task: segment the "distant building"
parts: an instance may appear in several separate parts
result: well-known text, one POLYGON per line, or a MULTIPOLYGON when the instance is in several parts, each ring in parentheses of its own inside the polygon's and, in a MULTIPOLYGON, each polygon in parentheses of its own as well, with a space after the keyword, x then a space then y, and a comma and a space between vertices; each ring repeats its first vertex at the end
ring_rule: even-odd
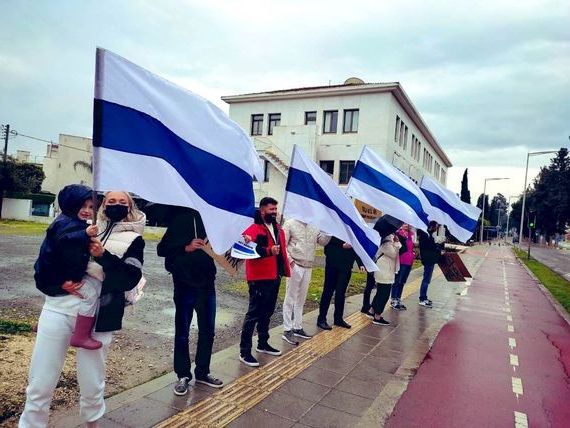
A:
POLYGON ((64 187, 69 184, 84 184, 92 187, 92 140, 88 138, 70 135, 60 134, 58 144, 51 144, 47 146, 47 152, 43 164, 43 169, 45 174, 45 178, 41 190, 56 194, 64 187))
POLYGON ((356 78, 351 78, 341 85, 299 88, 230 96, 223 96, 222 100, 230 105, 229 116, 251 135, 257 150, 264 162, 265 177, 260 177, 255 186, 256 201, 269 194, 282 201, 293 145, 297 144, 307 153, 341 186, 348 184, 356 161, 364 145, 369 146, 416 182, 420 180, 423 174, 428 174, 446 185, 448 168, 453 165, 399 83, 366 83, 356 78))

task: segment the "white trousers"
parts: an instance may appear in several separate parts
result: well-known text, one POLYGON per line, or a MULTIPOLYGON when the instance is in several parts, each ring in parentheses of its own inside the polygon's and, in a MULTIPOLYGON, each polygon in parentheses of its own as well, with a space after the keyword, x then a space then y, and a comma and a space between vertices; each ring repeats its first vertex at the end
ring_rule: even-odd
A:
POLYGON ((285 331, 301 329, 302 325, 303 308, 305 303, 312 272, 312 268, 308 268, 302 267, 294 263, 291 270, 291 277, 286 279, 286 291, 283 306, 283 322, 285 331))
MULTIPOLYGON (((25 428, 32 427, 47 427, 51 401, 63 367, 67 351, 70 345, 70 338, 73 332, 76 317, 44 309, 40 316, 37 335, 30 366, 28 386, 26 390, 26 402, 24 410, 20 418, 19 427, 25 428)), ((103 346, 98 350, 76 349, 77 378, 80 389, 80 414, 86 422, 93 422, 102 417, 105 412, 104 394, 106 361, 107 354, 112 337, 112 332, 93 333, 92 337, 102 342, 103 346)))
POLYGON ((83 298, 81 299, 78 311, 79 315, 90 317, 94 317, 97 311, 99 302, 99 298, 101 291, 102 285, 101 281, 98 280, 86 275, 83 279, 83 286, 81 287, 80 292, 83 298))

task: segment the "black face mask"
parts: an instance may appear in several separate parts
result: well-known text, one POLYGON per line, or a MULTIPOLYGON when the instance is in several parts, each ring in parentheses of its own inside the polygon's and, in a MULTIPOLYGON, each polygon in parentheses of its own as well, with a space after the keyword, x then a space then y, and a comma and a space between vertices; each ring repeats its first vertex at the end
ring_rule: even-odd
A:
POLYGON ((107 217, 112 222, 118 222, 124 219, 128 215, 129 211, 129 207, 125 205, 116 204, 114 205, 107 205, 104 212, 107 217))
POLYGON ((264 217, 264 221, 269 224, 276 224, 277 214, 265 214, 264 217))

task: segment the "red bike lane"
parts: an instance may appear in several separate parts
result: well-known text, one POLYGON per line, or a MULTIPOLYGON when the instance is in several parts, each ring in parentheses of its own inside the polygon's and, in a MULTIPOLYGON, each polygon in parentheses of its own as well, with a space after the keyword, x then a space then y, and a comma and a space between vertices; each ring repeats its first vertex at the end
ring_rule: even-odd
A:
POLYGON ((397 404, 386 425, 390 427, 476 427, 569 427, 570 421, 570 326, 556 311, 529 274, 517 261, 508 247, 490 247, 480 268, 466 294, 457 304, 455 317, 446 324, 437 337, 433 346, 397 404))

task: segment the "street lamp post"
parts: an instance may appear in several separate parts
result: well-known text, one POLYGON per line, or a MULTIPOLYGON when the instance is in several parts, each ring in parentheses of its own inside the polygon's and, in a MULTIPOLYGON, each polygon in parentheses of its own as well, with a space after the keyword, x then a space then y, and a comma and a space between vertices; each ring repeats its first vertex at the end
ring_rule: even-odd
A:
MULTIPOLYGON (((521 197, 519 196, 509 196, 508 200, 508 204, 506 208, 507 220, 506 231, 505 238, 505 242, 507 242, 507 240, 509 233, 509 224, 510 216, 509 209, 511 206, 510 201, 512 200, 510 199, 521 197)), ((511 214, 512 212, 512 207, 511 209, 511 214)), ((520 241, 520 236, 519 239, 520 241)))
POLYGON ((506 180, 510 178, 485 178, 484 181, 484 187, 482 205, 481 225, 480 236, 480 244, 484 243, 483 242, 484 221, 485 211, 486 189, 486 185, 487 181, 506 180))
MULTIPOLYGON (((523 232, 525 208, 527 183, 529 160, 530 156, 536 156, 540 155, 547 154, 557 153, 557 150, 552 150, 550 151, 528 152, 527 155, 526 164, 524 185, 523 192, 523 197, 521 211, 521 218, 519 236, 519 247, 522 251, 522 244, 523 232)), ((529 234, 529 241, 530 239, 530 232, 529 234)))

